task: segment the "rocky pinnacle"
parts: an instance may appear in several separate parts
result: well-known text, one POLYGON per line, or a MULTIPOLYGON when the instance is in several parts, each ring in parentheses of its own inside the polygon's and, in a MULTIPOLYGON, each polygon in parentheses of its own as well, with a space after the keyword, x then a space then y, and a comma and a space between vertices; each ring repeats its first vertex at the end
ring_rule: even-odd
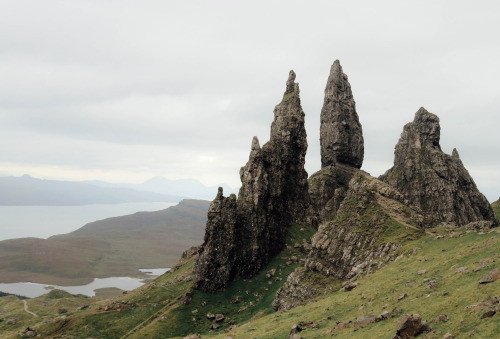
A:
POLYGON ((355 103, 347 75, 343 71, 339 61, 336 59, 331 68, 326 87, 323 107, 321 113, 320 139, 322 167, 331 166, 339 163, 344 164, 358 168, 362 165, 364 154, 364 142, 362 132, 362 128, 355 107, 355 103))
POLYGON ((195 287, 207 292, 213 292, 223 289, 233 280, 252 277, 268 264, 270 260, 284 248, 288 229, 292 222, 304 220, 309 203, 307 173, 304 168, 307 143, 304 122, 304 113, 301 108, 298 84, 294 82, 296 73, 290 71, 283 99, 274 109, 274 120, 271 126, 270 140, 261 147, 257 138, 253 138, 248 162, 240 171, 241 187, 238 198, 233 195, 225 198, 221 189, 209 208, 207 225, 204 241, 194 268, 195 287))
POLYGON ((379 178, 403 194, 410 203, 421 209, 424 220, 424 227, 433 227, 439 225, 462 226, 470 226, 476 228, 483 228, 497 224, 492 208, 486 198, 480 193, 471 177, 459 157, 458 151, 454 149, 451 156, 442 152, 440 145, 440 129, 439 118, 422 107, 416 113, 413 121, 405 125, 400 138, 395 148, 395 155, 394 166, 379 178))

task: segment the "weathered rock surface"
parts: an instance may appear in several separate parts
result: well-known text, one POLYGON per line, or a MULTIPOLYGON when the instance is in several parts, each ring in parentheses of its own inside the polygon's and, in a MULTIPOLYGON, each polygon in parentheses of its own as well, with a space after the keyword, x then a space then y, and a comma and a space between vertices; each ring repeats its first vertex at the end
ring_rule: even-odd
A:
POLYGON ((272 306, 275 310, 288 310, 297 306, 298 306, 320 294, 321 289, 317 286, 313 286, 308 280, 306 276, 308 272, 303 267, 299 267, 289 275, 285 283, 277 292, 273 301, 272 306))
POLYGON ((416 336, 421 333, 430 331, 431 329, 430 325, 426 322, 422 322, 422 318, 420 314, 405 314, 398 319, 397 324, 397 330, 395 338, 407 339, 412 338, 416 336))
POLYGON ((338 209, 336 218, 332 221, 321 224, 317 232, 312 239, 312 248, 306 260, 305 265, 310 270, 319 272, 327 276, 334 276, 340 279, 354 279, 363 272, 369 272, 372 268, 381 267, 394 258, 396 249, 405 241, 407 236, 418 236, 419 232, 417 230, 422 218, 414 209, 407 207, 404 203, 404 199, 395 189, 359 170, 350 181, 345 199, 338 209))
POLYGON ((450 156, 441 151, 440 143, 440 126, 438 117, 421 107, 415 115, 413 122, 406 124, 395 148, 395 155, 394 166, 379 178, 396 189, 412 204, 421 209, 424 220, 424 227, 434 227, 439 225, 458 226, 469 226, 469 228, 484 228, 486 223, 489 227, 497 225, 494 213, 488 201, 478 190, 473 180, 459 158, 458 153, 455 148, 450 156))
POLYGON ((343 71, 339 61, 336 59, 331 68, 325 91, 324 103, 321 113, 320 137, 321 151, 322 167, 335 165, 339 163, 344 164, 358 168, 362 165, 364 154, 364 144, 361 125, 355 107, 355 103, 347 75, 343 71))
POLYGON ((194 268, 195 284, 199 289, 210 292, 221 290, 232 280, 251 277, 257 273, 278 253, 283 249, 288 228, 292 222, 305 220, 305 215, 309 205, 307 175, 304 167, 307 144, 304 122, 304 113, 301 108, 298 84, 294 82, 296 74, 291 70, 282 102, 275 107, 270 139, 261 149, 258 139, 254 137, 248 162, 240 171, 242 186, 238 196, 224 197, 221 188, 209 209, 205 238, 194 268))
POLYGON ((309 194, 311 205, 311 211, 309 220, 313 228, 317 229, 320 224, 326 221, 334 219, 337 211, 345 197, 346 196, 349 182, 358 169, 354 167, 341 164, 337 164, 334 166, 328 166, 324 167, 319 171, 313 174, 309 179, 309 194))
POLYGON ((354 330, 356 331, 360 329, 369 325, 370 324, 375 322, 376 320, 376 316, 373 314, 366 314, 356 318, 354 322, 354 330))

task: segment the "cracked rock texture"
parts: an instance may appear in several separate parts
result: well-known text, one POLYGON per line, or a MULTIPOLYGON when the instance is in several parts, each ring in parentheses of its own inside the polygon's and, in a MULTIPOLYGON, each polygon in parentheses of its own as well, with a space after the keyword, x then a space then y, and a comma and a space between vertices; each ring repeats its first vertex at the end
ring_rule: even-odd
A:
POLYGON ((458 153, 455 148, 451 156, 444 153, 440 146, 440 129, 439 118, 422 107, 416 113, 413 121, 405 125, 400 138, 395 148, 395 155, 394 166, 379 178, 396 189, 412 204, 419 208, 424 218, 424 227, 428 228, 441 225, 446 226, 466 226, 470 228, 483 228, 497 225, 497 221, 490 204, 484 196, 480 193, 475 184, 459 157, 458 153))
POLYGON ((311 206, 311 210, 309 218, 309 222, 313 228, 317 229, 321 223, 334 219, 339 208, 347 193, 348 185, 351 179, 359 170, 354 167, 341 164, 337 164, 334 166, 327 166, 312 175, 309 179, 309 194, 311 206))
POLYGON ((256 137, 254 137, 248 162, 240 171, 242 186, 237 200, 234 195, 225 198, 221 188, 209 210, 205 238, 194 267, 195 283, 196 287, 204 291, 213 292, 223 289, 232 280, 252 277, 268 264, 270 260, 284 248, 287 231, 292 222, 304 221, 309 205, 307 174, 304 167, 307 144, 304 122, 304 113, 301 107, 298 84, 294 82, 296 74, 291 70, 283 98, 274 110, 274 120, 271 126, 270 140, 261 148, 256 137))
POLYGON ((306 260, 305 265, 309 270, 319 272, 327 276, 332 276, 342 279, 355 280, 362 273, 368 273, 373 269, 380 268, 395 258, 395 252, 408 237, 417 236, 421 233, 419 228, 422 218, 415 209, 407 207, 401 194, 386 184, 359 170, 349 182, 347 193, 337 212, 336 218, 320 225, 318 232, 312 237, 312 248, 306 260))
POLYGON ((324 103, 321 113, 320 138, 322 169, 311 176, 309 180, 309 193, 311 200, 311 212, 309 221, 316 230, 320 224, 335 217, 337 211, 346 194, 349 182, 353 176, 362 165, 364 154, 364 144, 361 125, 355 107, 355 103, 347 76, 343 72, 342 67, 337 59, 331 67, 325 90, 324 103))
POLYGON ((343 71, 339 61, 336 59, 331 68, 325 91, 324 103, 321 112, 320 138, 322 167, 331 166, 339 163, 355 167, 360 169, 362 164, 364 155, 364 144, 361 125, 355 107, 355 103, 347 75, 343 71))

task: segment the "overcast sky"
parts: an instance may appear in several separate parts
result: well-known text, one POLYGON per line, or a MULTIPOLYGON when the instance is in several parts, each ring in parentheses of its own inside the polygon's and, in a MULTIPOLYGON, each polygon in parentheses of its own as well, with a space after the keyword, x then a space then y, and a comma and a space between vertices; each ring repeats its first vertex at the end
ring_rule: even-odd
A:
POLYGON ((112 182, 142 182, 154 176, 163 176, 170 179, 193 178, 211 186, 223 182, 235 187, 240 185, 238 172, 248 159, 252 137, 256 134, 262 144, 268 140, 274 107, 282 98, 289 70, 295 70, 300 87, 309 145, 305 168, 311 174, 320 169, 319 120, 325 87, 331 64, 338 58, 349 77, 365 138, 364 170, 377 177, 392 166, 394 149, 403 127, 421 106, 441 117, 441 147, 448 155, 456 146, 464 163, 481 191, 492 201, 500 196, 499 128, 500 124, 500 6, 498 1, 340 1, 118 1, 86 0, 44 1, 0 0, 0 175, 18 175, 28 173, 35 177, 70 180, 100 179, 112 182))

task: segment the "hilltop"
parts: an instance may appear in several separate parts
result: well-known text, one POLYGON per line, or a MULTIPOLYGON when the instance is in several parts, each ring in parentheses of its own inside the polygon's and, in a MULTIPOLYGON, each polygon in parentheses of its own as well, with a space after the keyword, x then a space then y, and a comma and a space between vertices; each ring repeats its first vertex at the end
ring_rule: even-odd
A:
POLYGON ((34 238, 23 238, 0 241, 0 282, 11 282, 28 281, 48 284, 67 285, 77 285, 89 283, 95 278, 119 276, 144 277, 138 268, 172 267, 186 248, 199 244, 203 237, 207 211, 209 202, 204 200, 183 200, 179 204, 160 211, 150 212, 138 212, 132 215, 110 218, 90 223, 73 232, 44 239, 34 238))

